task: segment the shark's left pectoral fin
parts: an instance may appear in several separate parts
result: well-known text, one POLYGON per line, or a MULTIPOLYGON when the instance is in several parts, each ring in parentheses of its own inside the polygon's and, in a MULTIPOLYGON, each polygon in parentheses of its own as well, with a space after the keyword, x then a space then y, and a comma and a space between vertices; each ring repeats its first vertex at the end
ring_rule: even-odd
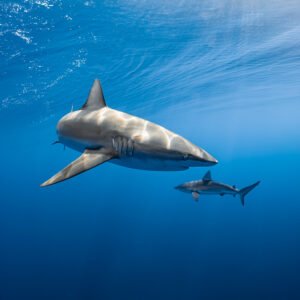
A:
POLYGON ((81 156, 74 161, 62 170, 42 184, 41 185, 42 187, 55 184, 62 181, 66 180, 88 170, 97 166, 115 157, 116 155, 110 151, 105 150, 107 149, 93 150, 88 150, 88 149, 83 152, 81 156))
POLYGON ((197 192, 192 192, 192 196, 195 201, 198 201, 199 199, 199 193, 197 192))

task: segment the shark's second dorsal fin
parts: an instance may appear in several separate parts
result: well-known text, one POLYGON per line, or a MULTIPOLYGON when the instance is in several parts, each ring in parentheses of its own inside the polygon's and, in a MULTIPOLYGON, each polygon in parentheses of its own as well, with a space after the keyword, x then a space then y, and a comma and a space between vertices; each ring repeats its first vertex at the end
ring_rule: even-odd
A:
POLYGON ((211 176, 211 172, 210 171, 206 171, 208 172, 203 176, 202 180, 206 182, 208 182, 212 180, 211 176))
POLYGON ((106 104, 103 93, 100 81, 97 79, 96 78, 89 93, 89 94, 88 98, 82 108, 83 109, 95 110, 100 109, 106 106, 106 104))

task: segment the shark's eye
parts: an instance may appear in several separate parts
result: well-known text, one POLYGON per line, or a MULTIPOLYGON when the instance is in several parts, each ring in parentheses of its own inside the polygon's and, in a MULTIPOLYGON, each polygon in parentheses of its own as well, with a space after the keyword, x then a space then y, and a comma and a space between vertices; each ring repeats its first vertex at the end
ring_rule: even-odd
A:
POLYGON ((189 157, 189 155, 188 154, 184 154, 183 156, 183 160, 187 160, 189 157))

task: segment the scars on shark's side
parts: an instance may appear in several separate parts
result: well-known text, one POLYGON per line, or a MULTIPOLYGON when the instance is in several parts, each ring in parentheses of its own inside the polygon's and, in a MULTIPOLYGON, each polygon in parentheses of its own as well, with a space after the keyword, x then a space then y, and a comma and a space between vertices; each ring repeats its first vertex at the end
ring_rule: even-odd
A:
POLYGON ((187 193, 191 193, 194 199, 194 200, 198 201, 200 194, 215 194, 223 196, 227 194, 235 196, 238 195, 240 198, 243 207, 245 203, 245 196, 258 185, 260 181, 239 190, 235 186, 231 186, 223 183, 212 180, 210 171, 208 171, 201 180, 187 182, 175 187, 176 189, 187 193))
POLYGON ((59 143, 83 153, 78 158, 62 170, 42 184, 41 186, 48 186, 70 178, 108 161, 127 167, 139 169, 167 171, 183 170, 193 167, 209 166, 217 164, 217 160, 203 149, 195 145, 186 139, 158 125, 132 115, 127 114, 107 107, 99 80, 95 80, 90 92, 87 100, 80 110, 73 111, 63 117, 57 124, 57 132, 59 143))

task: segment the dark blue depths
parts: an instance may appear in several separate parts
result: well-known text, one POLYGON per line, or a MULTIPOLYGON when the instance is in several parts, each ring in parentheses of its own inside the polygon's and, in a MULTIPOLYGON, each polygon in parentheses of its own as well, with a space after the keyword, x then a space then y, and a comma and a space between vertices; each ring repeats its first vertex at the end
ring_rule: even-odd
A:
POLYGON ((300 103, 300 27, 299 4, 295 1, 205 1, 107 1, 42 1, 0 2, 0 131, 1 135, 0 266, 0 299, 290 299, 299 299, 300 237, 299 171, 300 159, 300 103), (207 169, 197 168, 182 172, 149 172, 124 168, 108 163, 63 183, 42 190, 38 185, 78 156, 75 152, 60 145, 50 146, 56 138, 55 126, 60 117, 70 111, 72 104, 76 109, 81 106, 95 77, 101 78, 108 105, 158 123, 186 137, 219 159, 219 164, 211 169, 214 179, 242 187, 261 179, 261 184, 246 197, 246 206, 242 207, 238 199, 228 196, 202 196, 196 204, 190 195, 178 192, 173 187, 183 182, 201 178, 207 169))

